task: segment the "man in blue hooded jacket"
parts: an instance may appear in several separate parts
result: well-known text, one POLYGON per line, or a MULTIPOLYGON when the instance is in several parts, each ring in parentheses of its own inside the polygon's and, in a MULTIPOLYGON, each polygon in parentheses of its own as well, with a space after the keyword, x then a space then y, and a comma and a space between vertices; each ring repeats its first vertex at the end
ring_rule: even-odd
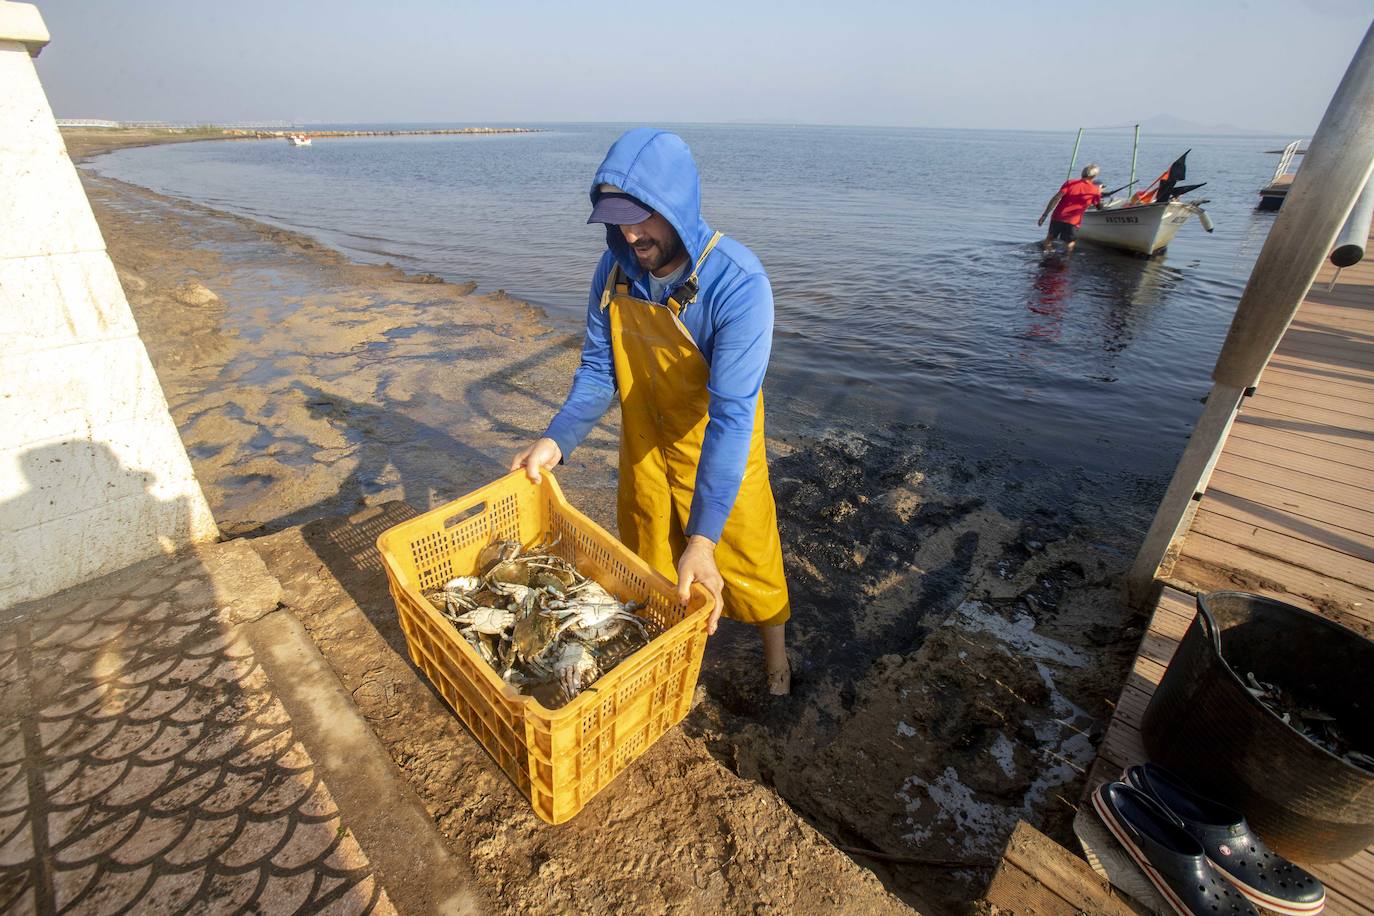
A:
POLYGON ((582 358, 567 399, 542 438, 512 458, 511 470, 523 467, 532 480, 567 457, 618 396, 622 418, 617 514, 621 540, 658 571, 677 580, 684 603, 694 582, 707 587, 716 602, 707 629, 714 634, 720 614, 758 626, 763 642, 766 679, 770 692, 783 695, 791 690, 783 627, 790 613, 774 504, 767 469, 761 389, 771 349, 773 306, 770 284, 760 262, 745 246, 712 230, 700 214, 699 176, 687 145, 673 133, 645 128, 628 131, 614 143, 591 182, 591 223, 605 223, 608 241, 591 283, 582 358))

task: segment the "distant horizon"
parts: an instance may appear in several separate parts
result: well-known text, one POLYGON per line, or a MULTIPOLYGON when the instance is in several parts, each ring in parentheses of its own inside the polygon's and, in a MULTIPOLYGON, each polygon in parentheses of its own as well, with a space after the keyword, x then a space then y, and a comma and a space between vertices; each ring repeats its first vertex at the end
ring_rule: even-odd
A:
MULTIPOLYGON (((613 120, 591 119, 523 120, 462 120, 454 119, 370 120, 291 120, 275 118, 226 120, 127 118, 108 118, 92 115, 72 117, 54 114, 57 121, 108 121, 122 124, 147 125, 149 129, 196 127, 231 129, 281 129, 305 127, 393 128, 402 125, 445 127, 518 127, 536 125, 622 125, 647 123, 633 119, 613 120)), ((734 126, 787 127, 882 130, 932 130, 1058 134, 1075 133, 1079 128, 957 126, 918 124, 879 124, 737 119, 725 121, 661 121, 648 123, 669 128, 679 126, 729 127, 734 126)), ((1195 130, 1151 127, 1148 118, 1139 122, 1143 132, 1153 136, 1225 136, 1265 138, 1311 136, 1316 127, 1306 131, 1265 131, 1226 125, 1195 125, 1195 130)), ((1131 124, 1084 126, 1087 132, 1129 131, 1136 125, 1131 124)))

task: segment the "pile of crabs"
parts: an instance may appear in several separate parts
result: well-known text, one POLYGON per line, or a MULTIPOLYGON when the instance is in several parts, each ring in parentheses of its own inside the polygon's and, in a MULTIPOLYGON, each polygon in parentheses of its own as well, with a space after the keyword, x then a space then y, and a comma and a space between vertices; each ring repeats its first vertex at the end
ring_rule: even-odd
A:
POLYGON ((596 582, 580 574, 571 562, 553 553, 551 542, 523 550, 516 541, 496 541, 484 548, 478 558, 478 575, 458 577, 424 595, 505 682, 553 707, 569 701, 659 633, 658 625, 633 613, 640 605, 633 601, 621 603, 596 582))

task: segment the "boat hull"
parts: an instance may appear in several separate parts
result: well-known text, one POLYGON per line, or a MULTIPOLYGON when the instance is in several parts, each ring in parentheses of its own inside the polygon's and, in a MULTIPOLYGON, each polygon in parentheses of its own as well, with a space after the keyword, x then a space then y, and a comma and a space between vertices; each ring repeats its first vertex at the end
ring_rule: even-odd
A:
POLYGON ((1187 205, 1171 201, 1164 204, 1153 204, 1086 211, 1076 237, 1081 240, 1145 255, 1153 255, 1165 249, 1192 213, 1192 209, 1187 205))

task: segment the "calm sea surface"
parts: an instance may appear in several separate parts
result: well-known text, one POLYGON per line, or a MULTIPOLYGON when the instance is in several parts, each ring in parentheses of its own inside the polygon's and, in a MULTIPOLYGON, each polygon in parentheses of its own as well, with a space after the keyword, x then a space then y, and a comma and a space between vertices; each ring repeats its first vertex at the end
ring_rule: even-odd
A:
MULTIPOLYGON (((1083 246, 1066 265, 1041 265, 1035 219, 1065 176, 1073 136, 1055 133, 822 127, 676 126, 692 148, 702 175, 704 212, 711 223, 752 247, 769 271, 778 305, 775 344, 767 388, 773 427, 797 431, 921 422, 970 453, 1017 454, 1063 468, 1167 476, 1200 409, 1217 350, 1273 215, 1255 212, 1256 190, 1270 175, 1281 138, 1145 137, 1138 171, 1147 183, 1190 147, 1188 181, 1200 181, 1217 229, 1210 236, 1191 220, 1165 255, 1150 261, 1083 246)), ((546 308, 559 327, 579 326, 592 270, 604 240, 601 228, 585 225, 589 177, 624 125, 529 125, 549 128, 538 135, 325 139, 299 150, 282 141, 199 143, 119 151, 96 161, 101 173, 314 236, 356 258, 504 290, 546 308)), ((1088 133, 1078 162, 1098 161, 1107 188, 1127 182, 1131 152, 1129 129, 1088 133)))

